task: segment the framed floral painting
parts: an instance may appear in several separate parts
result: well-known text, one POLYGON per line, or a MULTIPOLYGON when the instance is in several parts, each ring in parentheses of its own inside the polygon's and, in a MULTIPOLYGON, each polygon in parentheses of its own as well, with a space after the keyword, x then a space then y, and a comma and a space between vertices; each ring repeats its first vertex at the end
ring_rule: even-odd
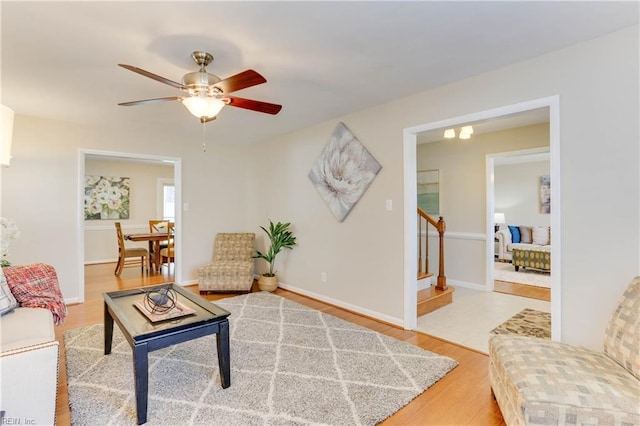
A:
POLYGON ((382 167, 378 162, 356 138, 342 122, 338 124, 308 175, 309 178, 331 211, 339 222, 343 221, 365 192, 382 167))
POLYGON ((91 220, 120 219, 129 219, 130 189, 130 179, 127 177, 115 177, 93 176, 85 176, 84 199, 84 220, 91 220))

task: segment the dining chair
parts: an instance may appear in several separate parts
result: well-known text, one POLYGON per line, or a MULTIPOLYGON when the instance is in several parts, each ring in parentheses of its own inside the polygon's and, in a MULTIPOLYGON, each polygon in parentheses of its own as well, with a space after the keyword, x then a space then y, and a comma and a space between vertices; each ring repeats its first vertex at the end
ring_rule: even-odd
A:
POLYGON ((167 232, 167 227, 170 221, 166 220, 149 220, 149 232, 153 233, 156 232, 167 232))
POLYGON ((174 228, 175 224, 172 222, 168 222, 166 227, 167 237, 167 244, 165 248, 160 249, 161 262, 163 266, 166 262, 168 267, 170 263, 175 261, 174 240, 174 228))
POLYGON ((116 232, 117 230, 118 250, 118 259, 114 274, 120 277, 122 270, 126 267, 136 266, 140 265, 142 273, 144 272, 147 261, 150 259, 148 250, 144 248, 126 248, 124 238, 120 222, 115 222, 116 232))
MULTIPOLYGON (((149 220, 149 233, 167 233, 167 228, 170 221, 163 219, 161 220, 149 220)), ((153 244, 149 245, 150 249, 151 259, 159 260, 159 254, 154 251, 158 249, 158 252, 163 249, 167 248, 168 243, 167 239, 153 244)), ((156 267, 159 267, 156 260, 156 267)))

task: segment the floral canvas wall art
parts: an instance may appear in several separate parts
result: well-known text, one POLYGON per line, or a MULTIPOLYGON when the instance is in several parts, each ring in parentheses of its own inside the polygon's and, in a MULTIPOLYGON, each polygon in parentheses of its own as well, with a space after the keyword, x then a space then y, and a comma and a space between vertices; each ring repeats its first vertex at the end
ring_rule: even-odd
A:
POLYGON ((130 179, 127 177, 115 177, 93 176, 85 176, 84 203, 84 216, 85 220, 115 219, 129 219, 129 211, 130 179))
POLYGON ((340 223, 344 220, 368 188, 382 167, 378 162, 354 136, 343 123, 338 123, 335 129, 317 160, 314 164, 308 176, 331 211, 340 223))

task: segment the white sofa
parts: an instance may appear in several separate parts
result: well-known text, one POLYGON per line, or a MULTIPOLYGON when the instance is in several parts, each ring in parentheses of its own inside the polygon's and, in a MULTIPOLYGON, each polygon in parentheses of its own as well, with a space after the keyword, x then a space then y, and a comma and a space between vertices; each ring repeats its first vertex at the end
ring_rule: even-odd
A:
MULTIPOLYGON (((531 235, 530 239, 524 240, 529 242, 512 243, 512 235, 509 229, 505 228, 506 229, 501 229, 496 233, 497 243, 496 253, 498 260, 507 261, 512 261, 513 257, 513 249, 518 248, 526 250, 529 248, 548 248, 550 251, 550 231, 546 227, 548 236, 546 241, 543 239, 536 242, 531 235)), ((530 229, 534 227, 526 227, 530 229)))
POLYGON ((59 344, 54 333, 54 325, 61 324, 67 313, 54 266, 39 263, 27 265, 3 267, 0 272, 0 424, 55 425, 59 349, 59 344))
POLYGON ((55 337, 53 316, 50 310, 43 308, 20 307, 0 317, 0 408, 2 412, 2 424, 18 424, 53 425, 55 421, 58 368, 59 344, 55 337))

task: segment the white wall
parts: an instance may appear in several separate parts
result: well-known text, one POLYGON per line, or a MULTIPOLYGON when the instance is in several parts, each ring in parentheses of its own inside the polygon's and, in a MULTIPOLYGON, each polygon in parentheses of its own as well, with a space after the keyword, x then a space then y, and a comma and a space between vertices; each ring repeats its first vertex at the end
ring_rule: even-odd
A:
POLYGON ((250 148, 235 144, 210 146, 206 155, 183 141, 183 135, 151 134, 153 128, 125 129, 101 129, 18 116, 15 121, 12 167, 2 171, 2 215, 15 219, 22 233, 12 252, 14 263, 41 261, 53 264, 58 271, 65 298, 72 299, 78 294, 79 248, 78 221, 78 149, 85 148, 175 156, 183 158, 183 200, 191 205, 184 214, 185 281, 196 276, 196 268, 211 258, 214 232, 236 230, 256 230, 269 219, 291 221, 300 245, 277 261, 280 280, 301 290, 396 321, 403 319, 403 187, 402 132, 404 128, 558 94, 560 98, 561 213, 562 219, 562 340, 599 348, 607 318, 628 281, 640 272, 639 88, 639 37, 638 26, 499 70, 312 126, 250 148), (346 220, 340 224, 333 218, 306 176, 339 120, 343 121, 384 167, 346 220), (616 227, 626 232, 611 232, 609 221, 602 220, 602 209, 594 209, 594 196, 616 216, 616 227), (385 211, 385 200, 393 200, 393 211, 385 211), (327 283, 320 282, 321 271, 327 272, 327 283))
MULTIPOLYGON (((85 242, 85 264, 116 261, 118 257, 117 239, 114 223, 117 221, 121 223, 124 233, 149 232, 148 219, 163 219, 158 214, 158 179, 173 179, 174 174, 173 165, 145 163, 129 161, 119 161, 87 158, 85 162, 85 175, 129 177, 130 181, 130 210, 128 219, 114 220, 84 220, 85 230, 84 234, 85 242)), ((127 242, 128 247, 139 246, 147 249, 147 243, 139 243, 127 242)))
POLYGON ((506 221, 503 227, 508 225, 545 226, 550 226, 550 214, 539 213, 539 177, 545 175, 550 176, 550 165, 548 160, 524 163, 499 165, 494 166, 495 212, 504 212, 506 221))
POLYGON ((182 213, 182 250, 183 266, 182 275, 175 280, 182 283, 194 282, 197 278, 197 269, 211 259, 215 232, 246 230, 247 215, 246 180, 246 147, 210 143, 207 152, 203 153, 198 140, 186 144, 184 135, 166 134, 154 134, 152 125, 135 128, 94 128, 68 123, 17 115, 15 123, 11 167, 2 170, 2 216, 14 219, 22 235, 12 248, 12 264, 43 262, 53 265, 56 269, 64 297, 69 302, 77 301, 82 283, 78 282, 83 257, 78 251, 84 236, 79 230, 84 223, 79 201, 79 153, 81 149, 182 158, 182 201, 189 203, 189 211, 182 213))
MULTIPOLYGON (((251 151, 252 171, 249 194, 252 202, 250 228, 264 223, 266 218, 292 221, 300 243, 279 266, 280 280, 298 290, 378 313, 386 319, 401 319, 403 311, 403 190, 402 133, 405 128, 558 94, 560 98, 561 207, 562 233, 562 335, 564 341, 599 348, 607 320, 618 298, 632 277, 640 272, 639 145, 638 26, 613 34, 476 77, 310 127, 261 144, 251 151), (340 224, 334 219, 307 178, 307 174, 339 120, 343 121, 383 166, 382 170, 350 215, 340 224), (609 231, 609 221, 602 221, 602 210, 593 208, 594 193, 599 195, 599 204, 616 213, 616 228, 625 230, 624 234, 609 231), (394 211, 384 211, 387 198, 393 201, 394 211), (320 271, 327 272, 327 283, 320 282, 320 271), (584 259, 599 259, 595 263, 584 259)), ((482 230, 483 217, 468 228, 482 230)))

